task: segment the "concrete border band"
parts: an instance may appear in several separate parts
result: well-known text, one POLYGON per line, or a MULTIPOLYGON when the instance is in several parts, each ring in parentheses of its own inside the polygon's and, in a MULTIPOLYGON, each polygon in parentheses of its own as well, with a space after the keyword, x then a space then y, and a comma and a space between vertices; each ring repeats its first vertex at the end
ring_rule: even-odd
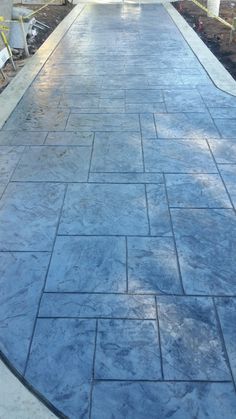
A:
POLYGON ((0 95, 0 129, 1 129, 23 96, 26 91, 33 81, 59 43, 73 23, 82 12, 85 6, 84 4, 77 4, 72 10, 62 21, 39 49, 35 55, 31 57, 24 67, 20 71, 7 87, 0 95))
POLYGON ((164 7, 178 28, 200 62, 205 69, 209 76, 212 80, 216 87, 231 95, 236 96, 236 82, 233 78, 220 62, 204 43, 190 26, 174 7, 171 3, 163 3, 164 7))

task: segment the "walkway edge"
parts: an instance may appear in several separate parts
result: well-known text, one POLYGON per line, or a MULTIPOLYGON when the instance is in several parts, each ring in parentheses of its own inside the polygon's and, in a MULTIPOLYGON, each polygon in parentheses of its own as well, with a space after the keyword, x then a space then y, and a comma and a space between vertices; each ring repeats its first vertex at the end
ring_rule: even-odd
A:
POLYGON ((85 5, 77 4, 72 10, 63 20, 52 33, 38 50, 35 55, 31 57, 25 65, 7 87, 0 95, 0 129, 1 129, 15 108, 18 103, 41 69, 60 41, 76 19, 84 9, 85 5))
POLYGON ((188 44, 195 54, 202 65, 205 69, 215 85, 220 89, 232 95, 236 95, 236 82, 230 74, 210 50, 199 37, 196 33, 174 7, 172 4, 163 2, 164 7, 182 34, 188 44))

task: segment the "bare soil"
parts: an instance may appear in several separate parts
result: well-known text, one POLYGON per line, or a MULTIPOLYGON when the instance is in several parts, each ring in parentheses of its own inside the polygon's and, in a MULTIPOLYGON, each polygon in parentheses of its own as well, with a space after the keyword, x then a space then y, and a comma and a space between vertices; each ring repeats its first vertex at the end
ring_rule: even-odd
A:
MULTIPOLYGON (((192 2, 184 0, 173 3, 174 5, 180 13, 190 25, 198 34, 203 41, 229 72, 236 81, 236 30, 235 32, 233 42, 229 43, 230 35, 230 29, 215 19, 208 17, 206 13, 192 2)), ((220 17, 222 18, 231 24, 235 16, 236 18, 236 1, 225 0, 221 0, 220 13, 220 17)), ((206 8, 207 5, 207 0, 199 0, 206 8)))
MULTIPOLYGON (((29 51, 31 55, 33 55, 58 25, 67 15, 71 11, 74 6, 69 4, 57 6, 55 5, 51 5, 45 8, 34 15, 35 18, 49 27, 44 30, 38 30, 37 36, 32 39, 29 43, 29 51)), ((14 71, 10 62, 7 63, 3 69, 4 73, 6 77, 5 81, 0 73, 0 94, 30 58, 24 58, 24 51, 18 51, 14 51, 14 52, 14 60, 18 71, 14 71)), ((33 10, 37 10, 40 6, 36 5, 31 5, 26 7, 33 10)), ((22 5, 18 5, 19 7, 22 5)))

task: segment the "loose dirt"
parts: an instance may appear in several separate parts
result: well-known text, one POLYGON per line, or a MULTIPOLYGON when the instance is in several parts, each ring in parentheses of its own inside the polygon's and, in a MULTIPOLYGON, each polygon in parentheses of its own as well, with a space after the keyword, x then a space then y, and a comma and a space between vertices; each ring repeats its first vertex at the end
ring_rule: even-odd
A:
MULTIPOLYGON (((31 55, 33 55, 58 25, 67 15, 72 9, 74 5, 69 4, 57 6, 55 5, 50 5, 39 12, 34 16, 37 20, 43 23, 49 27, 44 30, 37 30, 37 36, 30 40, 29 45, 29 50, 31 55)), ((29 58, 24 58, 24 51, 14 51, 14 59, 17 69, 16 73, 13 69, 11 64, 7 63, 5 67, 3 68, 6 79, 5 81, 0 73, 0 94, 16 75, 25 64, 29 58)), ((35 5, 31 5, 26 7, 32 10, 36 10, 41 6, 35 5)), ((22 5, 15 5, 20 7, 22 5)))
MULTIPOLYGON (((208 17, 206 13, 192 2, 186 0, 173 3, 177 9, 190 25, 198 34, 203 41, 229 72, 236 81, 236 30, 235 32, 233 42, 229 44, 230 34, 230 29, 223 25, 223 24, 212 18, 208 17)), ((232 23, 234 17, 236 17, 236 2, 228 0, 221 0, 220 15, 223 19, 230 23, 232 23)), ((207 0, 199 0, 206 8, 207 5, 207 0)))

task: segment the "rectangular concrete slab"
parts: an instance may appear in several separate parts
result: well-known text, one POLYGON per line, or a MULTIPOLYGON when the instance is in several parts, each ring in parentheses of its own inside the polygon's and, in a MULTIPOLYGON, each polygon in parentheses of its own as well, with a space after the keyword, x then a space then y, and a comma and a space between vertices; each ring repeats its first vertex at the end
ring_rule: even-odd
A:
POLYGON ((27 380, 46 396, 49 401, 70 417, 76 419, 76 411, 85 417, 89 410, 90 382, 92 375, 96 325, 94 320, 62 319, 39 319, 37 323, 32 346, 27 366, 26 375, 27 380), (58 389, 58 393, 55 393, 55 385, 58 389), (57 367, 60 361, 60 368, 57 367))
POLYGON ((47 135, 47 132, 33 132, 35 131, 29 132, 20 132, 16 130, 8 131, 7 132, 2 130, 1 132, 0 130, 0 144, 3 145, 9 146, 10 145, 17 145, 21 146, 28 145, 39 145, 43 144, 47 135))
POLYGON ((210 116, 204 112, 194 113, 188 112, 190 113, 155 114, 155 118, 156 124, 157 134, 159 138, 197 138, 195 139, 204 138, 219 138, 220 136, 218 131, 213 121, 210 116))
POLYGON ((214 162, 205 140, 196 140, 194 141, 185 139, 187 140, 177 140, 173 141, 161 140, 156 141, 154 140, 144 141, 144 157, 145 167, 147 172, 183 173, 217 173, 217 169, 214 162))
POLYGON ((96 349, 95 376, 96 379, 134 380, 161 379, 160 352, 158 338, 157 322, 150 320, 100 320, 98 323, 98 332, 96 349))
POLYGON ((233 210, 229 209, 172 209, 171 212, 177 247, 184 288, 187 294, 216 295, 230 295, 235 294, 236 290, 235 272, 236 268, 234 261, 234 252, 236 236, 236 218, 233 210))
POLYGON ((133 235, 137 234, 148 235, 148 222, 144 185, 98 184, 74 184, 68 186, 59 229, 59 234, 64 234, 101 235, 133 235))
POLYGON ((201 208, 231 208, 232 206, 222 181, 218 174, 177 174, 166 174, 166 183, 168 196, 170 207, 201 208))
POLYGON ((138 319, 156 319, 156 314, 155 301, 154 296, 116 294, 112 295, 103 293, 99 294, 95 294, 58 293, 45 293, 42 298, 39 314, 40 317, 66 317, 109 318, 138 319))
POLYGON ((45 144, 50 145, 54 145, 73 146, 91 146, 93 141, 94 133, 90 132, 78 132, 74 131, 76 132, 49 132, 46 139, 45 144))
POLYGON ((169 212, 167 198, 164 185, 150 184, 146 185, 146 189, 148 208, 148 212, 150 228, 150 234, 153 236, 171 236, 172 232, 169 212))
POLYGON ((156 184, 161 184, 164 182, 163 179, 163 175, 159 173, 137 173, 131 172, 133 173, 90 173, 89 178, 89 182, 106 183, 122 183, 131 184, 142 183, 146 184, 150 183, 153 184, 158 183, 156 184))
POLYGON ((227 351, 229 358, 231 368, 233 375, 235 381, 236 377, 236 332, 234 327, 236 320, 236 298, 223 297, 225 298, 216 298, 216 305, 219 316, 223 334, 225 344, 226 344, 227 351))
POLYGON ((233 203, 234 207, 236 207, 236 165, 230 164, 223 164, 225 165, 220 165, 218 166, 222 177, 226 186, 228 192, 233 203))
POLYGON ((0 182, 2 183, 6 183, 10 180, 15 169, 24 151, 24 147, 18 147, 0 146, 0 182))
POLYGON ((157 304, 160 328, 160 337, 162 344, 162 354, 164 378, 171 380, 204 380, 212 381, 217 380, 221 381, 230 380, 230 373, 227 365, 226 358, 221 340, 214 309, 211 299, 204 298, 178 297, 157 297, 157 304))
POLYGON ((5 252, 0 254, 0 282, 1 286, 0 307, 0 343, 1 350, 11 361, 18 370, 23 373, 27 357, 35 320, 42 291, 44 284, 50 257, 50 253, 5 252))
POLYGON ((139 122, 138 115, 128 114, 92 114, 77 114, 73 113, 69 116, 67 124, 66 130, 72 131, 76 130, 81 131, 123 131, 139 131, 139 122))
POLYGON ((130 382, 125 381, 121 382, 97 382, 94 387, 93 394, 92 414, 91 415, 92 419, 96 419, 100 417, 104 419, 110 419, 113 414, 114 418, 119 410, 121 417, 125 417, 128 419, 142 419, 146 416, 147 412, 150 419, 155 419, 158 417, 165 419, 172 417, 175 419, 182 419, 189 416, 189 407, 191 404, 191 414, 202 418, 213 417, 216 419, 220 419, 225 415, 230 419, 234 419, 236 412, 236 403, 234 389, 232 383, 166 383, 130 382))
POLYGON ((126 292, 126 247, 125 238, 119 237, 74 237, 76 236, 64 237, 58 237, 55 244, 49 271, 47 276, 46 291, 63 292, 126 292))
POLYGON ((87 181, 89 168, 91 152, 91 148, 87 147, 42 146, 38 147, 33 147, 26 148, 23 156, 15 172, 14 173, 13 180, 18 181, 31 181, 40 182, 44 181, 65 182, 83 182, 87 181))
POLYGON ((182 289, 178 269, 174 245, 173 239, 168 237, 159 238, 147 238, 133 237, 128 239, 128 288, 130 292, 139 293, 149 293, 160 294, 164 293, 173 294, 182 294, 182 289))
POLYGON ((143 166, 141 136, 139 132, 135 133, 130 132, 115 132, 111 133, 103 132, 95 133, 95 137, 91 165, 91 172, 143 172, 144 170, 143 166))
POLYGON ((0 250, 3 251, 44 251, 51 250, 53 243, 61 207, 63 202, 63 198, 65 189, 64 185, 45 183, 38 184, 30 183, 12 183, 8 185, 0 204, 0 250))

